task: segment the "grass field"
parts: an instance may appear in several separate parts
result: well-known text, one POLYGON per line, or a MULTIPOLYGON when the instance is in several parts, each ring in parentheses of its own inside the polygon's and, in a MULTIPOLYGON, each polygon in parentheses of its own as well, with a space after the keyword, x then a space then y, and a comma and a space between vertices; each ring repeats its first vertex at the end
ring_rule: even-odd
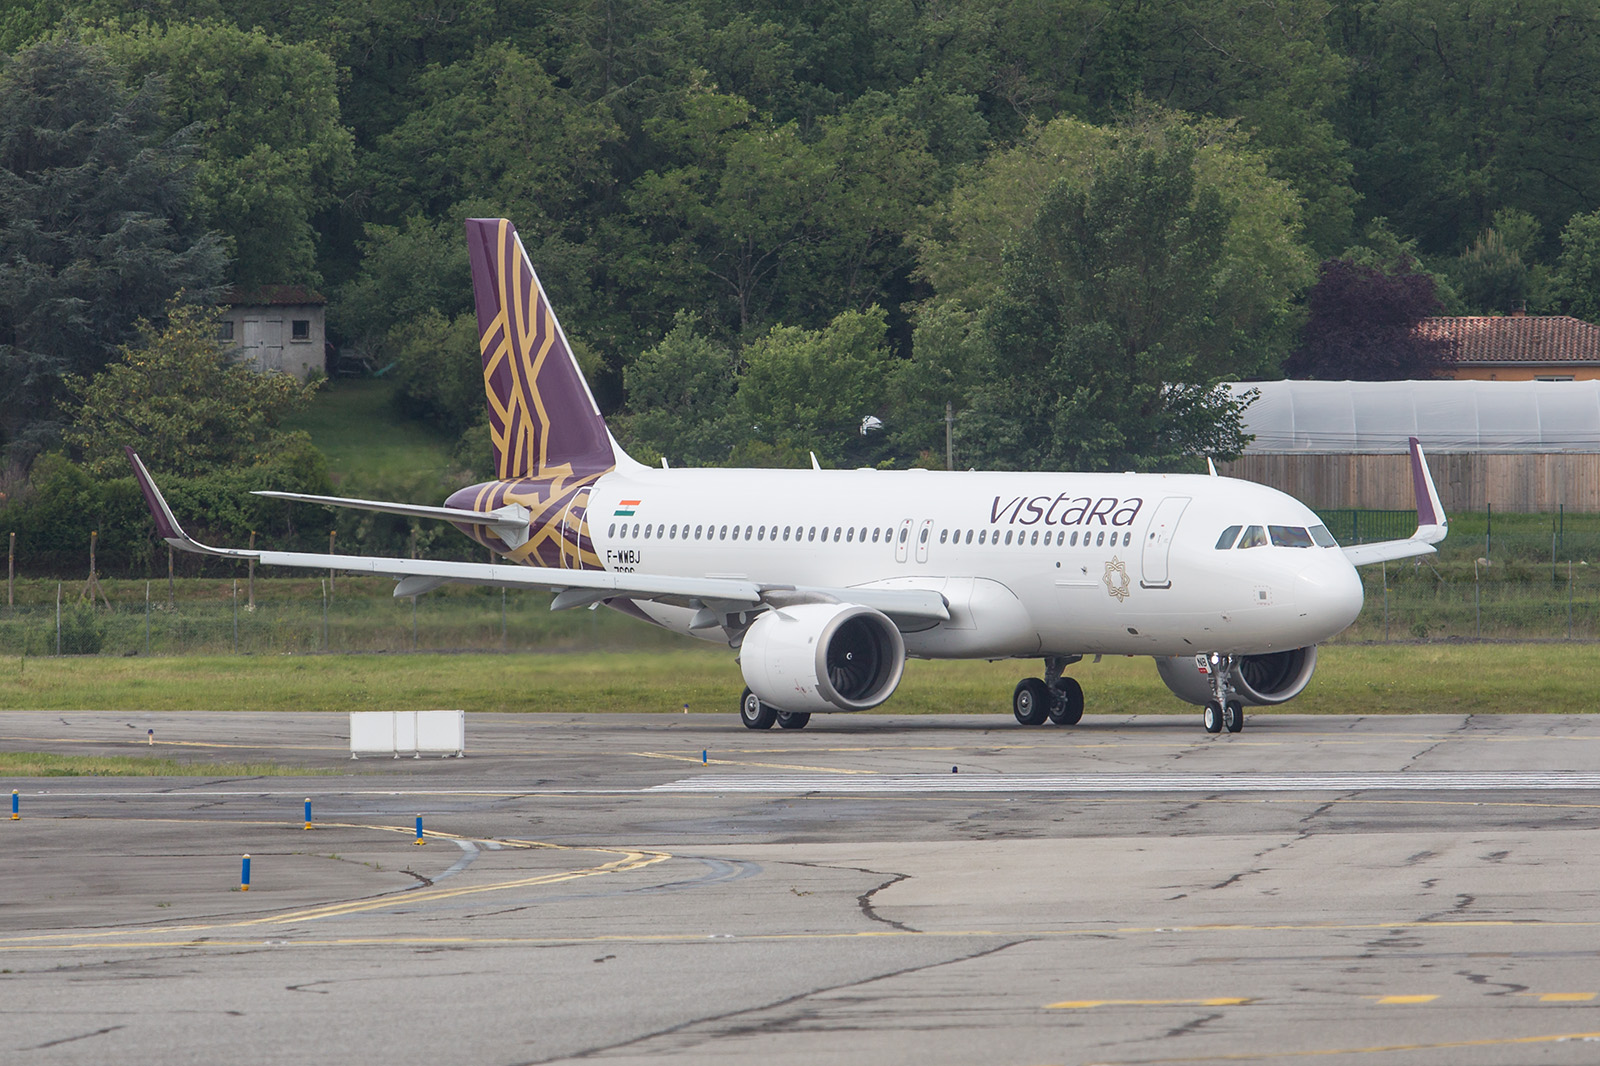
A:
POLYGON ((303 768, 270 763, 186 763, 170 759, 120 756, 67 756, 50 753, 24 752, 0 752, 0 778, 32 777, 166 777, 170 776, 227 777, 331 775, 339 771, 303 768))
MULTIPOLYGON (((677 712, 683 709, 733 712, 743 684, 730 650, 687 647, 672 651, 543 655, 340 655, 149 658, 0 659, 0 710, 185 710, 322 711, 447 708, 484 712, 677 712)), ((1422 713, 1581 713, 1594 711, 1593 679, 1600 671, 1600 645, 1552 643, 1488 645, 1401 644, 1327 646, 1309 690, 1280 710, 1296 713, 1379 714, 1422 713)), ((994 713, 997 725, 1008 723, 1011 691, 1019 677, 1038 670, 1037 662, 916 662, 909 663, 899 691, 881 710, 894 713, 994 713)), ((1085 685, 1089 714, 1199 713, 1167 692, 1148 658, 1118 658, 1080 663, 1069 671, 1085 685)))
POLYGON ((307 409, 284 422, 284 429, 306 431, 326 457, 337 482, 353 477, 369 480, 411 476, 427 472, 443 473, 450 468, 454 442, 420 422, 402 419, 393 409, 394 384, 386 379, 335 379, 327 382, 307 409))

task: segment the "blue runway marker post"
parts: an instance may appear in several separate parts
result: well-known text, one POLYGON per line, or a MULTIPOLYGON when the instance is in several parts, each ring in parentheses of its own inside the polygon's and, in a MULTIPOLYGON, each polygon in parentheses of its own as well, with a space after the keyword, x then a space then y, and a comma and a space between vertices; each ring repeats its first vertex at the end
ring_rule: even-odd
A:
POLYGON ((417 814, 415 823, 416 829, 416 836, 414 842, 415 845, 420 846, 425 845, 423 826, 423 815, 417 814))
POLYGON ((703 765, 707 764, 708 760, 708 751, 703 748, 702 755, 702 763, 703 765))
POLYGON ((312 823, 312 805, 309 796, 304 803, 304 830, 310 830, 313 828, 312 823))
POLYGON ((251 859, 249 853, 242 856, 241 884, 240 890, 243 892, 248 892, 250 881, 250 873, 251 859))
POLYGON ((19 803, 19 796, 18 791, 14 789, 12 793, 11 801, 12 811, 12 820, 20 820, 19 803))

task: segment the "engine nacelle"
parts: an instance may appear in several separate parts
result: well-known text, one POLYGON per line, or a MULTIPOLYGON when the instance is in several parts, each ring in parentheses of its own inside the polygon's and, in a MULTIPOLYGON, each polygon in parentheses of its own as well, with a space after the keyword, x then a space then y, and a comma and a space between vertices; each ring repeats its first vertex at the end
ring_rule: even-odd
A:
MULTIPOLYGON (((1238 700, 1247 705, 1272 705, 1284 703, 1300 694, 1311 680, 1317 660, 1316 645, 1280 652, 1236 657, 1231 680, 1238 700)), ((1194 656, 1156 657, 1155 661, 1162 680, 1175 695, 1188 702, 1202 706, 1212 699, 1210 676, 1199 673, 1194 656)))
POLYGON ((898 628, 881 612, 859 605, 822 603, 796 605, 762 613, 749 627, 740 646, 741 669, 747 685, 763 702, 785 712, 859 711, 878 706, 894 692, 903 673, 906 652, 898 628))

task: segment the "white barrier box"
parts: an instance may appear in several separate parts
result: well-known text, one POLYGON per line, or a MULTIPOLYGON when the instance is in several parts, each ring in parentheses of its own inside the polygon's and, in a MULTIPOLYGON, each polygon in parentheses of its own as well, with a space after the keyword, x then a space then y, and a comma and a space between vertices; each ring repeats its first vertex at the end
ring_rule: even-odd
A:
POLYGON ((423 753, 464 756, 465 727, 463 710, 431 710, 427 711, 373 712, 350 712, 350 751, 353 759, 363 755, 389 755, 397 759, 401 753, 411 753, 419 759, 423 753))
POLYGON ((351 758, 361 755, 396 754, 394 739, 394 712, 351 712, 349 716, 350 722, 350 742, 351 758))
POLYGON ((438 753, 442 755, 454 754, 458 757, 464 757, 464 712, 460 710, 431 710, 415 712, 414 747, 417 752, 438 753))

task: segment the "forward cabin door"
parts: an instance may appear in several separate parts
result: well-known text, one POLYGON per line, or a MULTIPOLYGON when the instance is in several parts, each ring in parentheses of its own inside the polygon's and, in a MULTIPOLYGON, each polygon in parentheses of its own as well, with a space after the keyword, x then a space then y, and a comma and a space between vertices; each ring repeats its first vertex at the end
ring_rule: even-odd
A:
POLYGON ((1162 500, 1152 516, 1143 546, 1141 588, 1170 588, 1169 555, 1175 531, 1182 514, 1190 501, 1191 497, 1169 497, 1162 500))

